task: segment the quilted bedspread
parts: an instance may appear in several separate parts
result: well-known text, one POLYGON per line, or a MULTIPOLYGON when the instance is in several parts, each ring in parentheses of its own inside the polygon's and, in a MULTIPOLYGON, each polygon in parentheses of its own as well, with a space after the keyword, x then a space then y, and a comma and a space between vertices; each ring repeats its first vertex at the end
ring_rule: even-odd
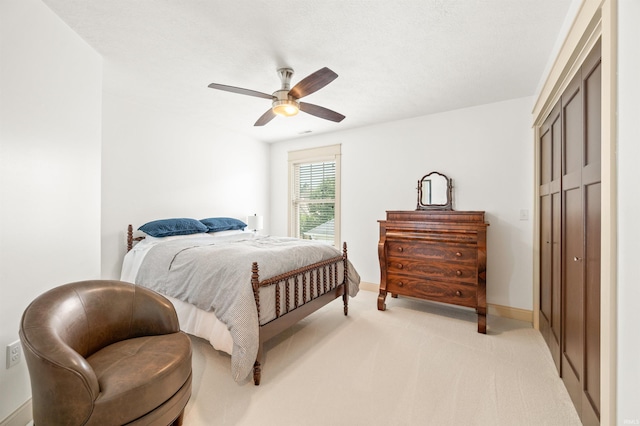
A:
MULTIPOLYGON (((259 346, 259 323, 263 324, 272 319, 273 315, 264 317, 261 292, 261 317, 259 321, 251 285, 251 268, 254 261, 258 263, 262 280, 314 263, 341 255, 337 248, 313 241, 281 237, 260 236, 230 241, 211 241, 175 240, 154 246, 144 258, 136 278, 136 283, 161 293, 192 304, 205 311, 213 311, 218 319, 226 324, 234 342, 231 360, 232 376, 238 382, 243 382, 250 376, 259 346)), ((348 269, 349 293, 352 297, 357 294, 360 278, 349 262, 348 269)))

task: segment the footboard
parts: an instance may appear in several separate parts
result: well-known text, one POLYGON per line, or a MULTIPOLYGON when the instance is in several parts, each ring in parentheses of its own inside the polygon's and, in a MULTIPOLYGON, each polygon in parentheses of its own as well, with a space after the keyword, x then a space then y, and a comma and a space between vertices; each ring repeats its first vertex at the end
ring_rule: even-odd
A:
POLYGON ((262 356, 263 343, 319 309, 336 298, 342 296, 344 307, 344 315, 348 315, 348 275, 347 246, 345 241, 342 255, 260 281, 258 263, 254 262, 252 266, 252 276, 251 281, 259 320, 260 322, 260 289, 273 287, 275 296, 275 318, 260 327, 260 343, 258 355, 254 367, 254 385, 260 385, 261 367, 260 360, 262 356), (342 269, 342 277, 339 276, 342 269))

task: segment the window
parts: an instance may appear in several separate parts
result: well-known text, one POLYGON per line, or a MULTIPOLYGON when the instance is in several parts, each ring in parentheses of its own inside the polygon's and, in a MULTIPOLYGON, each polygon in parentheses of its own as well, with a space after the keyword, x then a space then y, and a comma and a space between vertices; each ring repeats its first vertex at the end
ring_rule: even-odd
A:
POLYGON ((289 152, 289 179, 290 183, 289 230, 289 235, 299 238, 317 240, 340 247, 340 144, 326 147, 289 152))

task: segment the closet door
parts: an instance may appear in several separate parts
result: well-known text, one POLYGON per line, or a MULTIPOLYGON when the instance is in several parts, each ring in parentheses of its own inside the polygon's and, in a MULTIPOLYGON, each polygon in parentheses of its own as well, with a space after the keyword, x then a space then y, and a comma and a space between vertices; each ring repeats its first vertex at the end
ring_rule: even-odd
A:
POLYGON ((600 403, 600 309, 600 84, 600 50, 597 44, 562 96, 563 150, 562 185, 562 339, 561 375, 583 424, 598 424, 600 403))
POLYGON ((599 43, 584 63, 582 69, 585 109, 585 148, 583 158, 582 180, 584 217, 584 255, 585 317, 584 366, 582 386, 582 420, 584 425, 599 424, 600 405, 600 316, 601 288, 600 284, 601 234, 601 68, 599 43))
POLYGON ((540 263, 540 330, 551 352, 556 367, 560 372, 561 306, 561 256, 560 246, 561 224, 560 186, 561 178, 561 132, 560 103, 558 103, 542 126, 540 134, 540 180, 541 184, 539 189, 541 226, 540 227, 540 248, 541 252, 540 263))
POLYGON ((562 307, 563 332, 561 374, 566 387, 579 413, 581 402, 581 381, 583 366, 584 340, 584 321, 583 250, 583 220, 581 179, 583 135, 583 123, 581 81, 581 74, 578 73, 562 96, 563 134, 563 166, 562 189, 563 218, 562 223, 563 234, 562 265, 563 276, 562 285, 563 300, 562 307))

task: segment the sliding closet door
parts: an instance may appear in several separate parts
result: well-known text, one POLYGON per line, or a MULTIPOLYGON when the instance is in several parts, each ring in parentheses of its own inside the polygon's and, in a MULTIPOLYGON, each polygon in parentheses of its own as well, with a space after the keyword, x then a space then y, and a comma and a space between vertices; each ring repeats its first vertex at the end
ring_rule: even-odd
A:
POLYGON ((540 265, 540 330, 548 346, 557 369, 560 370, 561 306, 561 253, 560 249, 561 221, 560 189, 561 175, 561 134, 560 103, 558 103, 542 126, 540 133, 540 150, 541 161, 539 194, 540 198, 540 246, 541 250, 540 265))

